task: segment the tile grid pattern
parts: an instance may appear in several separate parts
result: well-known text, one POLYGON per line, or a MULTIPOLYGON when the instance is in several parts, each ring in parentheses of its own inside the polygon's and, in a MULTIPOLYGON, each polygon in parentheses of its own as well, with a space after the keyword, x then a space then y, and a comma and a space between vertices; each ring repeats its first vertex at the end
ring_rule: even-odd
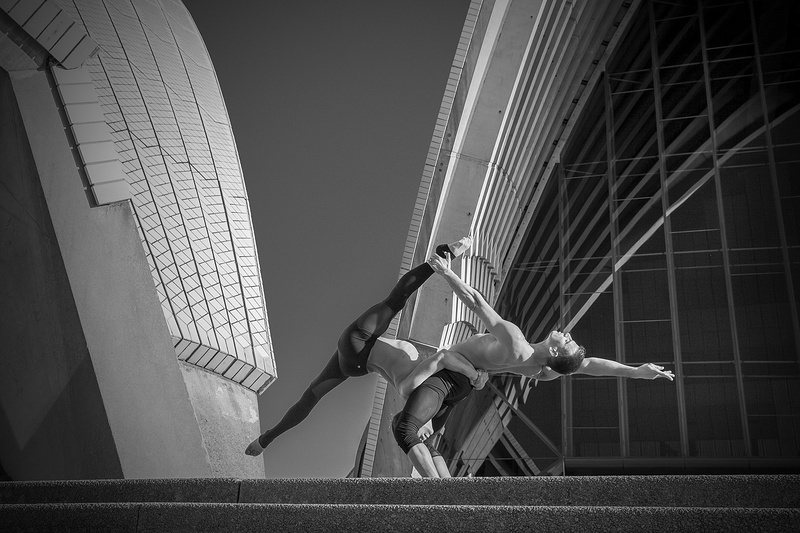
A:
POLYGON ((79 67, 87 56, 93 55, 97 50, 97 43, 90 38, 85 30, 80 24, 76 24, 75 19, 69 15, 69 11, 63 9, 53 0, 1 0, 0 7, 5 12, 16 22, 48 52, 53 59, 66 69, 73 69, 79 67))
POLYGON ((222 97, 208 54, 189 14, 180 1, 134 2, 127 0, 55 0, 63 10, 82 23, 101 51, 86 63, 133 195, 138 228, 164 314, 179 358, 261 393, 275 378, 276 374, 248 200, 235 144, 222 97))

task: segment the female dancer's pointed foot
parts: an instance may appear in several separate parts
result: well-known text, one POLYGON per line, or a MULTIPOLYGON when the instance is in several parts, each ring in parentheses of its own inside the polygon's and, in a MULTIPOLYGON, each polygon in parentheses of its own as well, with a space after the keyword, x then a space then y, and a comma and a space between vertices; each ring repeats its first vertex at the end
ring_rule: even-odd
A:
POLYGON ((245 454, 254 457, 259 455, 263 452, 264 448, 259 444, 259 438, 257 438, 249 444, 245 450, 245 454))
POLYGON ((442 257, 447 258, 447 254, 449 254, 451 259, 454 259, 460 256, 473 245, 473 238, 470 236, 466 236, 455 242, 445 245, 439 245, 436 249, 436 253, 442 257))

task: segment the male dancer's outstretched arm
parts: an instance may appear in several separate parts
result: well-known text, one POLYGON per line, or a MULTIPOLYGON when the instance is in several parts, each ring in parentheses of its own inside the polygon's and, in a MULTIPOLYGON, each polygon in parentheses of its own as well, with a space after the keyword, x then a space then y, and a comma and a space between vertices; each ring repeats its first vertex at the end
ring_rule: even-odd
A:
MULTIPOLYGON (((650 377, 654 375, 672 379, 672 373, 654 365, 647 365, 637 368, 598 358, 584 359, 584 348, 577 345, 568 333, 554 331, 543 342, 532 344, 528 343, 519 327, 499 316, 478 291, 463 282, 449 269, 449 260, 445 257, 434 256, 428 261, 433 269, 444 277, 458 298, 477 314, 491 335, 476 335, 451 347, 451 351, 462 353, 474 366, 494 371, 514 373, 529 376, 546 376, 550 379, 577 371, 594 375, 626 375, 632 377, 650 377)), ((430 418, 445 420, 452 405, 464 398, 465 386, 458 383, 458 377, 440 372, 429 378, 412 392, 403 410, 393 420, 393 430, 396 441, 420 473, 426 477, 445 477, 449 474, 444 464, 443 471, 438 469, 431 450, 419 438, 419 430, 430 418)))
MULTIPOLYGON (((501 318, 477 290, 463 282, 451 269, 448 259, 435 256, 429 259, 430 266, 446 280, 456 296, 469 308, 475 312, 502 348, 493 350, 489 361, 486 354, 473 351, 466 358, 475 365, 484 366, 490 371, 509 372, 534 377, 538 380, 550 380, 572 373, 599 376, 645 379, 663 378, 673 380, 675 374, 659 365, 650 362, 635 367, 604 358, 584 357, 585 349, 574 341, 569 333, 558 331, 551 332, 546 339, 538 343, 528 343, 519 327, 501 318)), ((469 339, 462 344, 465 349, 470 349, 469 339)))
MULTIPOLYGON (((670 381, 674 381, 674 373, 669 370, 664 370, 663 366, 652 363, 645 363, 638 366, 630 366, 610 359, 595 357, 585 357, 579 368, 573 373, 588 375, 598 377, 622 377, 636 379, 644 379, 653 380, 659 378, 664 378, 670 381)), ((546 367, 535 378, 540 381, 549 381, 564 376, 546 367)))

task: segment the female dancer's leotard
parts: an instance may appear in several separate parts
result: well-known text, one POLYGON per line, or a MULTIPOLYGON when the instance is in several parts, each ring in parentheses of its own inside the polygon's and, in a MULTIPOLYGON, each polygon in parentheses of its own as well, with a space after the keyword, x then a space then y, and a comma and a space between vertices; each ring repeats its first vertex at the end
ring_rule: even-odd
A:
MULTIPOLYGON (((322 397, 349 377, 362 376, 368 373, 366 366, 372 348, 377 340, 388 328, 392 320, 405 305, 408 298, 435 272, 429 264, 423 263, 408 272, 401 277, 387 298, 367 310, 345 329, 338 341, 337 350, 323 370, 308 387, 301 397, 287 412, 276 426, 259 436, 259 444, 264 448, 275 438, 304 420, 316 404, 322 397)), ((449 251, 446 245, 440 245, 435 251, 444 258, 449 251)))

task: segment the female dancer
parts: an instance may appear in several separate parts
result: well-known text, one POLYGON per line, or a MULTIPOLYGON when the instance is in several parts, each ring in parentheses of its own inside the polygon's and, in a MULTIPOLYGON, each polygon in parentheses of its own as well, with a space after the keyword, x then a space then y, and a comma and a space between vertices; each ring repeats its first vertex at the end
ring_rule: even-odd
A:
MULTIPOLYGON (((314 379, 295 404, 290 408, 277 425, 263 433, 248 445, 245 451, 246 455, 257 456, 277 437, 304 420, 322 397, 350 377, 362 376, 372 372, 382 375, 405 399, 424 381, 438 371, 445 369, 465 375, 473 387, 482 389, 488 377, 487 372, 477 370, 460 354, 443 350, 428 358, 420 359, 418 351, 411 343, 403 340, 380 338, 396 314, 405 306, 407 299, 435 272, 428 263, 423 263, 402 276, 387 298, 367 310, 345 329, 338 342, 337 350, 319 375, 314 379)), ((472 245, 472 237, 465 237, 454 243, 437 247, 436 253, 443 258, 460 256, 472 245)))

